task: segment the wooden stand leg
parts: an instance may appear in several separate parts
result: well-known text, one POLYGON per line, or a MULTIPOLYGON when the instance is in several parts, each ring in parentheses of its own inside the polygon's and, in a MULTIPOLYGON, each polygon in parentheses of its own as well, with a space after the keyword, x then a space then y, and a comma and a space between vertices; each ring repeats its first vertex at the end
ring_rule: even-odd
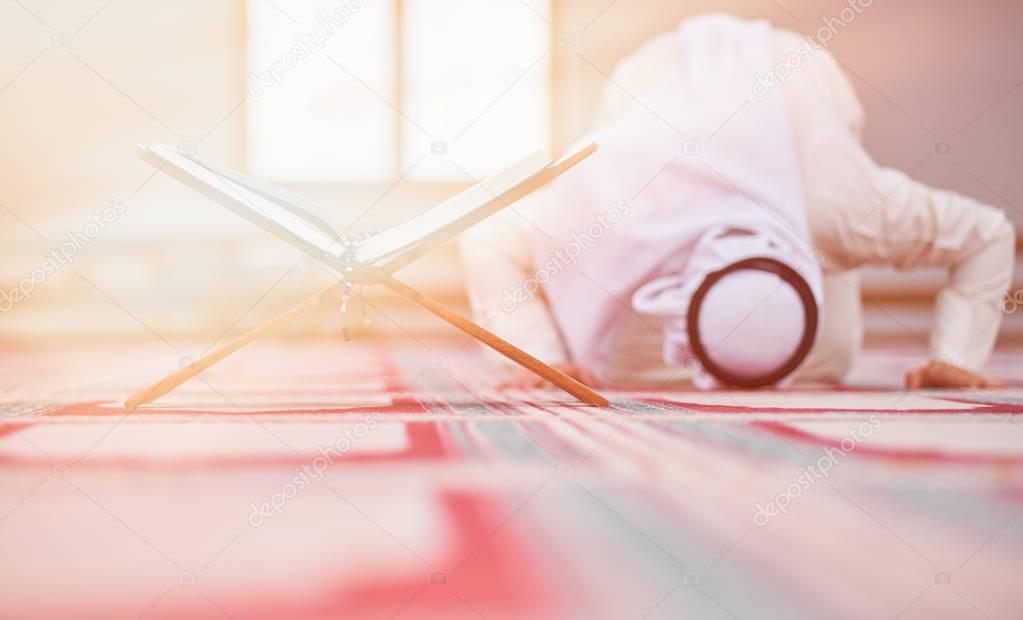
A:
POLYGON ((604 396, 504 340, 475 323, 463 317, 437 301, 409 286, 383 271, 374 270, 369 277, 373 281, 386 286, 490 347, 585 403, 599 407, 609 407, 609 402, 604 396))
POLYGON ((130 410, 159 398, 241 348, 279 329, 293 319, 323 305, 340 303, 344 288, 344 283, 340 282, 309 298, 287 311, 197 360, 194 364, 175 372, 156 383, 131 395, 124 403, 125 408, 130 410))
MULTIPOLYGON (((386 286, 502 354, 585 403, 600 407, 606 407, 610 404, 605 397, 453 311, 438 302, 379 269, 366 269, 367 282, 386 286)), ((342 281, 306 300, 291 309, 204 356, 188 367, 172 373, 154 384, 131 395, 124 403, 126 409, 131 410, 157 399, 243 347, 278 330, 293 319, 323 305, 339 303, 345 286, 342 281)))

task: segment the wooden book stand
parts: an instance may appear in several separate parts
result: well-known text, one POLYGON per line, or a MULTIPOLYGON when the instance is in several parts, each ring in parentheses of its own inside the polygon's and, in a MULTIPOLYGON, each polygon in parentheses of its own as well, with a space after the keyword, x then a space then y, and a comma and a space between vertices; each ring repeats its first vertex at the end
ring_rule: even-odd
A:
POLYGON ((343 275, 344 279, 283 313, 202 357, 194 363, 129 396, 124 403, 126 409, 131 410, 157 399, 245 346, 278 330, 293 319, 324 305, 336 305, 345 299, 353 283, 385 286, 430 312, 525 368, 587 404, 605 408, 610 404, 605 397, 562 372, 534 357, 421 292, 393 277, 392 273, 477 222, 540 188, 593 153, 597 147, 593 144, 551 166, 525 183, 500 196, 496 196, 488 208, 478 210, 458 226, 436 235, 381 266, 355 264, 350 272, 343 275))

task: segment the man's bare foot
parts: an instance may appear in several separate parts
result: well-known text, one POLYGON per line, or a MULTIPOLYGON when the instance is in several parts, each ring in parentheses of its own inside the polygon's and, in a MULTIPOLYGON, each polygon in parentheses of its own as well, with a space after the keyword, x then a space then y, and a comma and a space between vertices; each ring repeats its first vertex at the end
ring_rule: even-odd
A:
MULTIPOLYGON (((502 389, 524 389, 548 387, 552 384, 537 375, 523 370, 513 377, 501 383, 498 387, 502 389)), ((583 384, 592 387, 600 387, 600 382, 590 371, 582 367, 571 364, 555 364, 551 366, 583 384)))
POLYGON ((924 366, 907 372, 905 376, 905 384, 907 389, 934 388, 984 388, 1003 387, 1000 383, 986 378, 976 373, 942 361, 933 360, 924 366))

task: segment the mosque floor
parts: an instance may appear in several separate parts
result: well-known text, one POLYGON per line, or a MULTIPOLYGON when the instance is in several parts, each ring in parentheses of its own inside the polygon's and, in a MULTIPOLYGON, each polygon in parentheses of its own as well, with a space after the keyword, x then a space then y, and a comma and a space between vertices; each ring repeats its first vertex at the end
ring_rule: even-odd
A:
POLYGON ((921 359, 924 351, 909 346, 866 351, 849 384, 760 392, 606 391, 613 404, 607 411, 583 407, 556 390, 497 391, 472 348, 454 344, 260 343, 242 352, 152 404, 130 413, 120 406, 126 394, 186 362, 148 347, 44 351, 9 350, 0 359, 0 616, 26 618, 106 617, 111 618, 678 618, 1011 618, 1023 608, 1023 516, 1023 350, 999 350, 988 370, 1009 387, 988 391, 902 391, 901 372, 921 359))

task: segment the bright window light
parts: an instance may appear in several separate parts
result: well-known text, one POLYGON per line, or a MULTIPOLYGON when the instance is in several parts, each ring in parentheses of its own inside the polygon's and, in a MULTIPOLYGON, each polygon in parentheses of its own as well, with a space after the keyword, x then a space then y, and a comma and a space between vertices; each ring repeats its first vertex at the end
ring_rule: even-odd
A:
POLYGON ((418 181, 461 182, 484 176, 524 154, 549 146, 550 26, 541 15, 549 14, 549 0, 531 0, 528 6, 519 0, 294 0, 287 2, 252 0, 248 1, 248 167, 253 174, 276 181, 299 183, 382 183, 402 177, 418 181))
POLYGON ((396 129, 392 109, 387 103, 395 98, 394 2, 382 0, 348 0, 344 1, 294 0, 285 3, 265 0, 251 0, 248 5, 248 162, 251 173, 272 180, 299 182, 374 181, 389 179, 395 174, 394 149, 396 129))
POLYGON ((408 130, 402 165, 411 178, 438 180, 467 179, 460 167, 477 178, 495 171, 512 159, 549 145, 550 25, 519 0, 406 0, 405 9, 404 112, 421 127, 408 130), (426 157, 435 143, 442 143, 449 157, 426 157))

